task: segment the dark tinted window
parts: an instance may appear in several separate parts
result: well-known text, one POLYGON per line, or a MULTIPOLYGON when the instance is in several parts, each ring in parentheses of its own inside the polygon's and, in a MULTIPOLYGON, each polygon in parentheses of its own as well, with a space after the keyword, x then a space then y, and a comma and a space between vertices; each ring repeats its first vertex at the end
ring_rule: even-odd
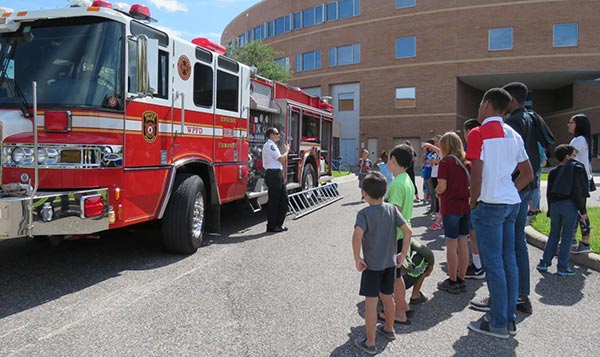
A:
POLYGON ((168 98, 169 68, 169 54, 164 51, 159 51, 159 63, 158 84, 157 93, 154 95, 157 97, 164 98, 164 99, 168 98))
POLYGON ((195 55, 197 60, 202 61, 211 64, 212 62, 212 53, 204 49, 200 48, 196 48, 196 52, 195 55))
POLYGON ((212 107, 213 99, 213 71, 211 67, 198 63, 196 63, 194 69, 194 101, 195 105, 205 107, 212 107))
POLYGON ((224 57, 219 57, 218 60, 218 64, 220 68, 226 69, 230 71, 238 73, 239 69, 239 64, 236 62, 228 58, 224 57))
POLYGON ((238 77, 229 73, 219 70, 217 76, 217 108, 220 109, 237 112, 239 107, 238 93, 239 85, 238 81, 238 77))

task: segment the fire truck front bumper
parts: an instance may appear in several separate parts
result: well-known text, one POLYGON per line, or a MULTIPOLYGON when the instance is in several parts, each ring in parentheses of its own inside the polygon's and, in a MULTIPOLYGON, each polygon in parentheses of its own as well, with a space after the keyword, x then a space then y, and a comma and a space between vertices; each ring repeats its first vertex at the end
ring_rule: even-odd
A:
POLYGON ((6 239, 24 237, 59 235, 75 235, 90 234, 109 229, 109 217, 114 214, 108 204, 108 189, 93 189, 64 192, 39 192, 33 197, 0 197, 0 239, 6 239))

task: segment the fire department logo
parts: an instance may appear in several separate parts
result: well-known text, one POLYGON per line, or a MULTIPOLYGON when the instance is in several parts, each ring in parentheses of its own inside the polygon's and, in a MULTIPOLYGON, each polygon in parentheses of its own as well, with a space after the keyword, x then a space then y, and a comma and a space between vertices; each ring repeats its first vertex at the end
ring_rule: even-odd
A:
POLYGON ((144 139, 149 143, 154 142, 157 136, 158 126, 158 118, 157 113, 151 111, 147 111, 143 113, 143 124, 142 126, 144 139))
POLYGON ((186 81, 190 78, 191 74, 191 63, 188 57, 184 55, 183 55, 179 57, 177 66, 179 75, 182 80, 186 81))

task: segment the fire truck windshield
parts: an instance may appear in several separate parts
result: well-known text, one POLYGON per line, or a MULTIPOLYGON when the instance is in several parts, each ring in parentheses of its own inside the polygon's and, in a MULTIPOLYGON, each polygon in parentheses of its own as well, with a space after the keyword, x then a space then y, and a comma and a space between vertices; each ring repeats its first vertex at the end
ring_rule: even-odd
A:
POLYGON ((0 34, 0 49, 13 46, 10 56, 3 58, 3 79, 0 83, 0 107, 16 107, 25 105, 30 108, 33 100, 31 82, 35 80, 38 84, 37 94, 39 107, 75 107, 110 110, 123 110, 123 72, 122 68, 124 61, 124 25, 116 22, 95 18, 77 19, 60 19, 46 20, 29 23, 31 36, 28 41, 15 41, 11 34, 0 34), (20 88, 22 97, 18 94, 20 88))

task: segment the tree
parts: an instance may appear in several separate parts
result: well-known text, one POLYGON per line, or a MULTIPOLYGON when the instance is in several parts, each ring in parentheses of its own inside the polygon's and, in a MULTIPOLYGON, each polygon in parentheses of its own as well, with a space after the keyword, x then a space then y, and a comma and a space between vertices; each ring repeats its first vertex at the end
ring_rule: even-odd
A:
POLYGON ((247 65, 256 67, 258 75, 274 80, 285 83, 293 76, 289 68, 279 64, 274 60, 283 54, 260 41, 252 41, 243 47, 229 48, 227 52, 232 58, 247 65))

